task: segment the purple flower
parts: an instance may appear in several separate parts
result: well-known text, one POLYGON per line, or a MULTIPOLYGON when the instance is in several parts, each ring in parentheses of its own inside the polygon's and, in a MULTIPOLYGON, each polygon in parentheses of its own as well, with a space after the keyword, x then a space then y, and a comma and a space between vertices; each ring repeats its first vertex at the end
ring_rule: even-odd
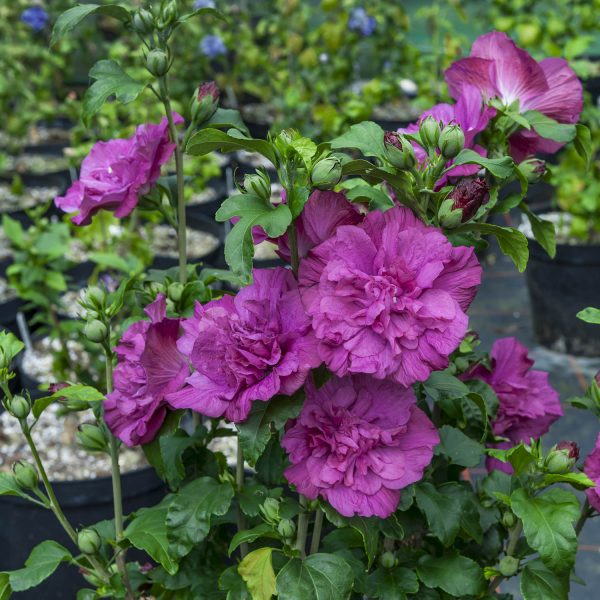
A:
POLYGON ((223 55, 227 53, 227 49, 225 44, 223 40, 220 36, 216 35, 207 35, 200 41, 200 48, 202 53, 209 58, 215 58, 220 55, 223 55))
POLYGON ((34 31, 38 32, 44 29, 49 19, 48 13, 40 6, 33 6, 26 9, 21 13, 20 20, 24 23, 31 27, 34 31))
MULTIPOLYGON (((507 106, 518 100, 520 113, 530 110, 536 110, 561 123, 573 124, 577 122, 583 107, 582 85, 564 58, 546 58, 538 63, 524 50, 518 47, 505 33, 491 32, 479 37, 473 44, 470 56, 452 64, 445 75, 450 93, 456 99, 462 95, 465 86, 476 86, 485 100, 497 97, 507 106)), ((515 161, 519 162, 539 151, 551 153, 556 152, 563 144, 540 137, 535 131, 522 130, 510 136, 511 153, 515 161)))
POLYGON ((360 225, 344 225, 337 228, 331 238, 317 246, 301 261, 299 276, 303 303, 312 320, 313 327, 319 342, 319 355, 331 371, 340 376, 350 373, 368 373, 379 379, 390 378, 406 386, 427 379, 431 371, 445 368, 448 363, 448 355, 455 350, 466 333, 468 320, 465 312, 473 298, 481 278, 481 268, 472 248, 453 247, 439 229, 427 226, 417 219, 408 208, 397 206, 384 213, 377 211, 369 213, 360 225))
MULTIPOLYGON (((80 177, 69 189, 64 196, 55 198, 55 206, 68 213, 79 211, 71 220, 78 225, 88 225, 95 214, 100 210, 111 210, 119 219, 128 216, 136 206, 140 197, 149 192, 160 176, 161 166, 169 160, 175 148, 169 137, 167 118, 163 118, 159 125, 147 124, 138 127, 134 136, 127 139, 114 139, 107 142, 97 142, 82 163, 80 177)), ((183 118, 175 113, 175 124, 183 123, 183 118)))
POLYGON ((587 489, 586 493, 589 503, 600 513, 600 434, 599 434, 592 452, 588 455, 584 464, 584 472, 590 479, 596 483, 596 487, 587 489))
MULTIPOLYGON (((490 352, 491 362, 491 371, 481 364, 464 375, 462 379, 480 379, 492 387, 498 397, 499 403, 498 413, 492 425, 494 435, 508 438, 511 442, 504 442, 495 446, 502 449, 509 448, 522 442, 529 443, 530 438, 539 438, 548 431, 552 423, 563 415, 558 394, 548 382, 548 373, 531 369, 534 363, 528 356, 528 350, 515 337, 499 339, 495 341, 490 352)), ((512 466, 490 458, 487 463, 488 469, 498 469, 511 474, 512 466)))
POLYGON ((193 9, 197 10, 205 8, 210 8, 215 9, 216 5, 214 0, 195 0, 193 4, 193 9))
POLYGON ((367 14, 366 10, 362 7, 357 7, 352 10, 348 23, 349 29, 360 32, 365 37, 371 36, 375 31, 377 23, 375 18, 367 14))
POLYGON ((234 422, 245 421, 254 400, 266 401, 278 394, 290 395, 302 386, 310 370, 320 365, 309 320, 303 309, 300 296, 293 274, 286 268, 253 270, 254 283, 240 291, 235 298, 227 296, 203 306, 197 305, 194 316, 183 323, 185 333, 178 344, 179 350, 189 358, 195 371, 187 380, 188 387, 169 396, 168 401, 174 408, 188 408, 210 417, 224 417, 234 422))
POLYGON ((113 434, 129 446, 149 443, 153 439, 163 423, 167 410, 165 396, 181 388, 189 374, 188 362, 176 347, 181 319, 166 318, 166 301, 164 295, 159 295, 153 303, 146 307, 145 311, 150 320, 136 322, 127 329, 115 351, 119 360, 114 372, 114 391, 108 395, 104 405, 104 414, 107 425, 113 434))
POLYGON ((416 399, 412 390, 389 381, 379 381, 365 375, 355 375, 342 378, 333 378, 317 391, 312 385, 307 386, 307 397, 299 417, 288 428, 282 440, 282 445, 288 453, 291 464, 285 471, 286 478, 303 494, 312 500, 322 496, 342 515, 349 517, 354 515, 388 517, 396 510, 401 494, 400 490, 421 479, 424 470, 432 460, 434 446, 439 443, 439 437, 433 425, 422 411, 416 407, 416 399))

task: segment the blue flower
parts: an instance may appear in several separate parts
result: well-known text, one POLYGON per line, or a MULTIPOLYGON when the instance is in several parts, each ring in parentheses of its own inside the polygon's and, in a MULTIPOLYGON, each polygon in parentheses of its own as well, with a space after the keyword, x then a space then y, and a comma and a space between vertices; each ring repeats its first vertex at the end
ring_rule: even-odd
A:
POLYGON ((358 31, 364 36, 368 36, 372 35, 376 28, 377 23, 375 18, 368 15, 365 9, 361 7, 357 7, 352 10, 348 24, 348 26, 351 30, 358 31))
POLYGON ((212 9, 216 8, 216 4, 214 0, 195 0, 193 7, 196 10, 204 8, 212 8, 212 9))
POLYGON ((227 50, 226 46, 222 38, 217 35, 207 35, 201 40, 200 45, 200 49, 202 53, 206 56, 210 58, 214 58, 220 55, 226 54, 227 50))
POLYGON ((29 26, 35 31, 41 31, 46 25, 49 19, 48 13, 40 6, 32 6, 23 11, 20 18, 22 22, 23 22, 29 26))

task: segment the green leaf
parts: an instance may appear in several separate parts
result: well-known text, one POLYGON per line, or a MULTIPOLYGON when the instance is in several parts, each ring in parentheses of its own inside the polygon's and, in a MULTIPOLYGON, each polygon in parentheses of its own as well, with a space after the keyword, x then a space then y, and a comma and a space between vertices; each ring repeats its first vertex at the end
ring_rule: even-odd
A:
POLYGON ((336 600, 347 600, 350 596, 354 580, 352 568, 344 559, 337 555, 333 554, 316 553, 308 556, 304 561, 294 558, 287 562, 278 574, 276 582, 277 586, 277 592, 279 600, 336 600))
POLYGON ((77 6, 66 11, 59 16, 54 26, 51 37, 50 46, 52 46, 68 33, 75 29, 79 23, 89 15, 94 14, 98 14, 115 18, 125 23, 130 20, 130 12, 124 7, 117 5, 106 5, 87 4, 77 6))
POLYGON ((485 452, 490 456, 503 462, 510 463, 513 468, 515 473, 519 475, 526 471, 529 466, 534 462, 535 458, 532 453, 531 448, 521 442, 515 447, 504 450, 492 448, 486 448, 485 452))
POLYGON ((523 115, 529 122, 531 126, 541 137, 562 143, 566 143, 572 141, 575 137, 577 132, 575 125, 565 124, 560 123, 549 117, 537 111, 531 110, 525 112, 523 115))
POLYGON ((33 405, 32 411, 35 417, 39 418, 46 408, 55 402, 64 398, 66 400, 78 400, 82 402, 91 403, 100 402, 104 400, 105 396, 95 388, 81 384, 75 384, 59 390, 49 396, 43 397, 36 400, 33 405))
POLYGON ((229 557, 233 553, 238 546, 244 542, 249 543, 253 542, 262 537, 266 537, 278 539, 279 537, 271 525, 264 523, 249 530, 238 531, 231 540, 228 550, 229 557))
POLYGON ((470 438, 461 431, 448 425, 444 425, 439 431, 440 437, 440 451, 447 455, 451 462, 465 467, 477 467, 481 461, 484 451, 483 445, 470 438))
POLYGON ((293 140, 290 144, 301 158, 305 165, 308 170, 312 164, 312 160, 317 150, 317 145, 313 141, 308 138, 304 137, 300 137, 293 140))
POLYGON ((4 495, 20 497, 24 499, 30 499, 30 496, 23 492, 19 485, 17 483, 12 473, 6 472, 0 472, 0 496, 4 495))
POLYGON ((460 398, 469 394, 470 390, 468 386, 450 373, 442 371, 434 371, 423 385, 426 391, 433 400, 436 401, 443 397, 453 398, 460 398))
POLYGON ((25 244, 25 236, 23 228, 20 222, 6 214, 2 215, 2 226, 6 236, 13 244, 19 248, 23 248, 25 244))
POLYGON ((430 528, 430 532, 439 539, 446 546, 450 546, 456 538, 460 529, 460 503, 455 497, 439 493, 431 483, 422 483, 415 488, 417 504, 420 510, 424 513, 430 528))
POLYGON ((569 590, 569 579, 567 574, 560 576, 551 570, 540 560, 535 560, 527 563, 522 573, 520 587, 524 600, 568 600, 569 590))
POLYGON ((547 474, 543 476, 542 482, 545 487, 557 483, 567 483, 578 489, 582 490, 588 488, 592 488, 596 486, 596 483, 589 478, 585 473, 567 473, 563 474, 547 474))
POLYGON ((305 396, 301 392, 290 396, 277 396, 267 402, 254 402, 247 420, 237 426, 239 433, 238 439, 244 452, 244 456, 251 466, 254 466, 266 447, 271 437, 271 422, 277 430, 283 427, 288 420, 296 417, 299 413, 305 396))
POLYGON ((205 155, 217 150, 225 152, 230 152, 240 150, 246 150, 250 152, 258 152, 276 166, 277 157, 271 144, 264 140, 257 140, 245 137, 234 129, 231 129, 226 133, 216 129, 208 128, 199 131, 191 137, 187 145, 186 152, 191 155, 205 155))
POLYGON ((368 200, 370 210, 380 209, 381 210, 386 210, 393 207, 394 203, 388 194, 378 188, 363 183, 359 185, 354 185, 346 190, 346 197, 353 202, 364 200, 368 200))
POLYGON ((369 596, 375 598, 382 600, 406 600, 406 594, 416 594, 419 588, 419 584, 415 572, 406 568, 394 567, 389 569, 383 568, 379 568, 368 577, 368 582, 369 596))
POLYGON ((576 316, 580 319, 588 323, 593 324, 600 324, 600 309, 588 307, 578 312, 576 316))
POLYGON ((237 566, 231 566, 224 570, 218 580, 219 589, 227 592, 226 600, 251 600, 246 584, 237 571, 237 566))
POLYGON ((548 567, 557 573, 564 573, 569 571, 574 564, 577 550, 577 537, 572 523, 579 517, 580 509, 579 503, 574 493, 558 488, 551 488, 538 496, 532 497, 528 495, 525 489, 517 489, 511 496, 511 506, 515 515, 522 520, 525 537, 531 548, 539 552, 541 558, 548 567))
POLYGON ((490 159, 482 156, 473 150, 469 149, 463 149, 456 157, 449 168, 444 171, 449 171, 459 165, 470 164, 474 164, 482 166, 498 179, 507 179, 513 174, 515 167, 513 160, 507 156, 494 159, 490 159))
POLYGON ((99 60, 92 68, 89 73, 89 77, 96 80, 88 89, 83 100, 82 117, 84 124, 89 125, 91 117, 97 113, 108 98, 113 95, 125 105, 133 101, 144 91, 146 84, 138 82, 125 73, 119 64, 111 60, 99 60))
POLYGON ((185 21, 197 16, 211 16, 216 18, 224 22, 227 22, 227 18, 222 12, 218 10, 213 8, 206 7, 197 9, 190 13, 184 15, 180 17, 180 21, 185 21))
POLYGON ((239 112, 239 111, 232 109, 218 108, 205 125, 207 127, 212 127, 214 128, 221 127, 235 128, 248 135, 248 130, 239 112))
POLYGON ((537 215, 531 211, 525 203, 521 202, 519 206, 522 211, 526 214, 531 225, 533 234, 536 240, 544 249, 551 258, 554 258, 556 254, 556 232, 554 224, 550 221, 542 219, 537 215))
POLYGON ((23 591, 37 586, 54 572, 62 562, 70 561, 72 557, 69 551, 61 545, 54 541, 46 540, 34 548, 25 563, 25 567, 9 573, 9 580, 11 589, 15 592, 23 591))
POLYGON ((374 122, 366 121, 351 126, 347 132, 331 141, 330 144, 332 149, 350 148, 360 150, 364 156, 382 157, 385 153, 384 136, 384 130, 374 122))
POLYGON ((276 579, 272 564, 272 556, 273 548, 265 547, 250 552, 238 565, 238 572, 247 585, 253 600, 271 600, 272 596, 276 594, 276 579))
POLYGON ((10 586, 9 579, 10 575, 6 572, 0 572, 0 600, 9 600, 12 594, 12 590, 10 586))
POLYGON ((476 562, 464 556, 456 555, 437 557, 427 555, 420 558, 417 568, 417 573, 420 580, 429 588, 439 588, 451 595, 458 597, 462 597, 470 595, 476 596, 485 589, 485 581, 482 570, 476 562))
POLYGON ((174 575, 178 570, 178 565, 171 552, 168 538, 167 525, 166 521, 169 507, 172 497, 168 496, 157 506, 139 510, 123 534, 135 547, 146 552, 156 561, 160 563, 169 574, 174 575))
POLYGON ((184 486, 178 493, 174 495, 166 516, 167 535, 176 554, 181 557, 187 554, 206 537, 210 529, 210 517, 214 515, 223 516, 228 510, 234 495, 233 487, 228 483, 221 483, 210 477, 201 477, 184 486))
POLYGON ((23 343, 11 332, 4 330, 0 332, 0 355, 4 360, 5 364, 9 366, 14 359, 25 347, 23 343))
POLYGON ((252 259, 254 252, 254 245, 252 235, 252 228, 256 226, 262 227, 269 237, 277 237, 284 234, 292 219, 292 215, 289 208, 286 204, 281 204, 275 207, 269 202, 250 194, 241 194, 226 199, 217 212, 215 217, 217 221, 226 221, 236 216, 241 217, 226 238, 225 249, 225 259, 232 270, 247 282, 251 281, 252 259))
POLYGON ((576 136, 574 140, 574 145, 575 149, 581 158, 585 161, 587 168, 589 168, 593 155, 591 135, 589 128, 582 124, 575 124, 576 132, 576 136))

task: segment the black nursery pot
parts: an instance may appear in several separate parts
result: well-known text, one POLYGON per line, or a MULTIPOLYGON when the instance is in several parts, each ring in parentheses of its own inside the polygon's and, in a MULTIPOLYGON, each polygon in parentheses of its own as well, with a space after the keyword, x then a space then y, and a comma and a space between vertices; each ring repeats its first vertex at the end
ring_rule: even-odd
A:
POLYGON ((18 334, 17 319, 17 314, 22 308, 23 304, 21 300, 17 297, 0 304, 0 330, 5 329, 17 334, 18 334))
POLYGON ((214 178, 207 182, 206 189, 214 192, 214 199, 202 203, 194 204, 188 204, 186 207, 186 212, 188 220, 193 219, 197 216, 213 219, 217 211, 220 207, 223 201, 227 196, 227 189, 226 182, 222 179, 214 178))
MULTIPOLYGON (((4 550, 0 554, 0 571, 12 570, 21 568, 33 548, 46 539, 55 540, 71 550, 75 555, 78 551, 71 542, 51 511, 16 497, 0 496, 0 511, 3 516, 0 531, 0 546, 4 550)), ((59 502, 71 524, 76 528, 92 525, 102 520, 113 518, 112 482, 110 476, 96 479, 58 482, 52 484, 59 502)), ((128 514, 143 507, 156 505, 166 494, 164 484, 150 467, 122 474, 122 484, 124 513, 128 514)), ((64 564, 40 586, 13 596, 16 600, 73 600, 78 590, 89 586, 75 567, 64 564)), ((148 558, 138 552, 137 559, 143 561, 148 558)), ((136 558, 134 550, 130 555, 131 560, 136 558)))
POLYGON ((596 357, 600 355, 600 339, 597 326, 586 323, 576 317, 577 312, 589 306, 598 306, 600 299, 600 245, 570 245, 558 244, 556 258, 550 259, 541 246, 533 240, 529 240, 530 258, 526 272, 526 276, 531 303, 535 335, 539 343, 552 349, 576 355, 596 357))

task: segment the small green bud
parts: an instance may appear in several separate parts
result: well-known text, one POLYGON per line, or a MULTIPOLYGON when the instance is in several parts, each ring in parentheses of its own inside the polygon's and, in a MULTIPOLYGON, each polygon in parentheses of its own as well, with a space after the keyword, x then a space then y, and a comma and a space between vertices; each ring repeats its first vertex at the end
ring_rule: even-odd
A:
POLYGON ((506 556, 502 558, 499 564, 499 570, 502 575, 506 577, 510 577, 515 575, 518 571, 519 565, 519 559, 512 556, 506 556))
POLYGON ((12 399, 7 401, 7 409, 9 413, 13 416, 18 419, 25 419, 29 415, 30 409, 30 404, 25 397, 19 395, 15 395, 12 399))
POLYGON ((395 167, 399 169, 409 169, 415 166, 417 161, 413 146, 406 138, 396 132, 386 132, 384 136, 385 156, 390 163, 395 167))
POLYGON ((296 526, 293 520, 289 519, 282 519, 278 525, 278 531, 283 539, 289 539, 293 537, 296 530, 296 526))
POLYGON ((169 59, 167 55, 164 51, 157 49, 153 49, 148 54, 146 60, 146 66, 148 71, 153 75, 157 77, 164 76, 168 71, 170 66, 169 63, 169 59))
POLYGON ((102 545, 102 541, 98 533, 93 529, 89 528, 87 529, 83 529, 77 533, 77 544, 80 551, 84 554, 91 555, 97 553, 100 549, 102 545))
POLYGON ((94 342, 99 343, 103 342, 106 338, 108 334, 108 329, 106 325, 102 322, 95 319, 87 322, 84 328, 84 334, 90 341, 94 342))
POLYGON ((425 149, 437 149, 441 132, 439 123, 433 116, 429 116, 422 120, 419 126, 419 133, 421 141, 425 149))
POLYGON ((261 506, 260 509, 266 520, 271 522, 275 522, 279 521, 279 501, 271 497, 265 499, 265 500, 261 506))
POLYGON ((163 27, 170 25, 176 21, 178 17, 178 8, 176 0, 168 0, 163 6, 161 13, 161 19, 163 27))
POLYGON ((244 189, 249 193, 254 194, 264 200, 269 201, 271 197, 271 184, 270 179, 266 171, 261 169, 255 173, 245 175, 243 182, 244 189))
POLYGON ((393 553, 388 550, 381 555, 380 559, 380 563, 382 567, 388 569, 394 567, 396 563, 396 559, 393 553))
POLYGON ((579 457, 579 448, 576 443, 569 441, 561 441, 550 450, 546 459, 545 464, 546 470, 552 474, 564 474, 569 472, 575 465, 579 457))
POLYGON ((461 224, 463 213, 461 209, 454 208, 454 200, 450 198, 446 198, 440 206, 438 213, 438 219, 441 226, 447 229, 452 229, 461 224))
POLYGON ((96 286, 90 286, 87 291, 87 302, 99 308, 103 307, 105 302, 106 296, 105 292, 100 288, 96 286))
POLYGON ((456 157, 464 147, 465 141, 465 136, 460 126, 453 124, 445 126, 440 134, 438 143, 441 154, 448 159, 452 159, 456 157))
POLYGON ((143 35, 150 33, 154 30, 155 26, 154 18, 151 12, 144 8, 140 8, 134 15, 132 20, 133 28, 138 34, 143 35))
POLYGON ((313 167, 311 173, 311 181, 313 186, 319 189, 324 190, 332 189, 336 185, 338 184, 342 177, 342 166, 340 160, 334 156, 329 156, 318 161, 313 167))
POLYGON ((537 183, 543 179, 547 172, 546 163, 542 160, 536 158, 532 158, 524 161, 519 164, 517 168, 525 177, 529 183, 537 183))
POLYGON ((33 465, 23 461, 19 461, 14 464, 12 468, 15 480, 20 487, 26 490, 35 490, 38 486, 38 481, 39 481, 37 472, 33 465))
POLYGON ((89 424, 82 424, 76 434, 80 444, 87 450, 95 452, 105 451, 107 448, 107 442, 105 434, 100 426, 89 424))
POLYGON ((173 282, 168 287, 168 297, 174 302, 180 302, 184 289, 184 285, 178 282, 173 282))
POLYGON ((511 512, 506 511, 502 516, 502 524, 508 529, 512 528, 516 523, 516 518, 512 512, 511 512))

